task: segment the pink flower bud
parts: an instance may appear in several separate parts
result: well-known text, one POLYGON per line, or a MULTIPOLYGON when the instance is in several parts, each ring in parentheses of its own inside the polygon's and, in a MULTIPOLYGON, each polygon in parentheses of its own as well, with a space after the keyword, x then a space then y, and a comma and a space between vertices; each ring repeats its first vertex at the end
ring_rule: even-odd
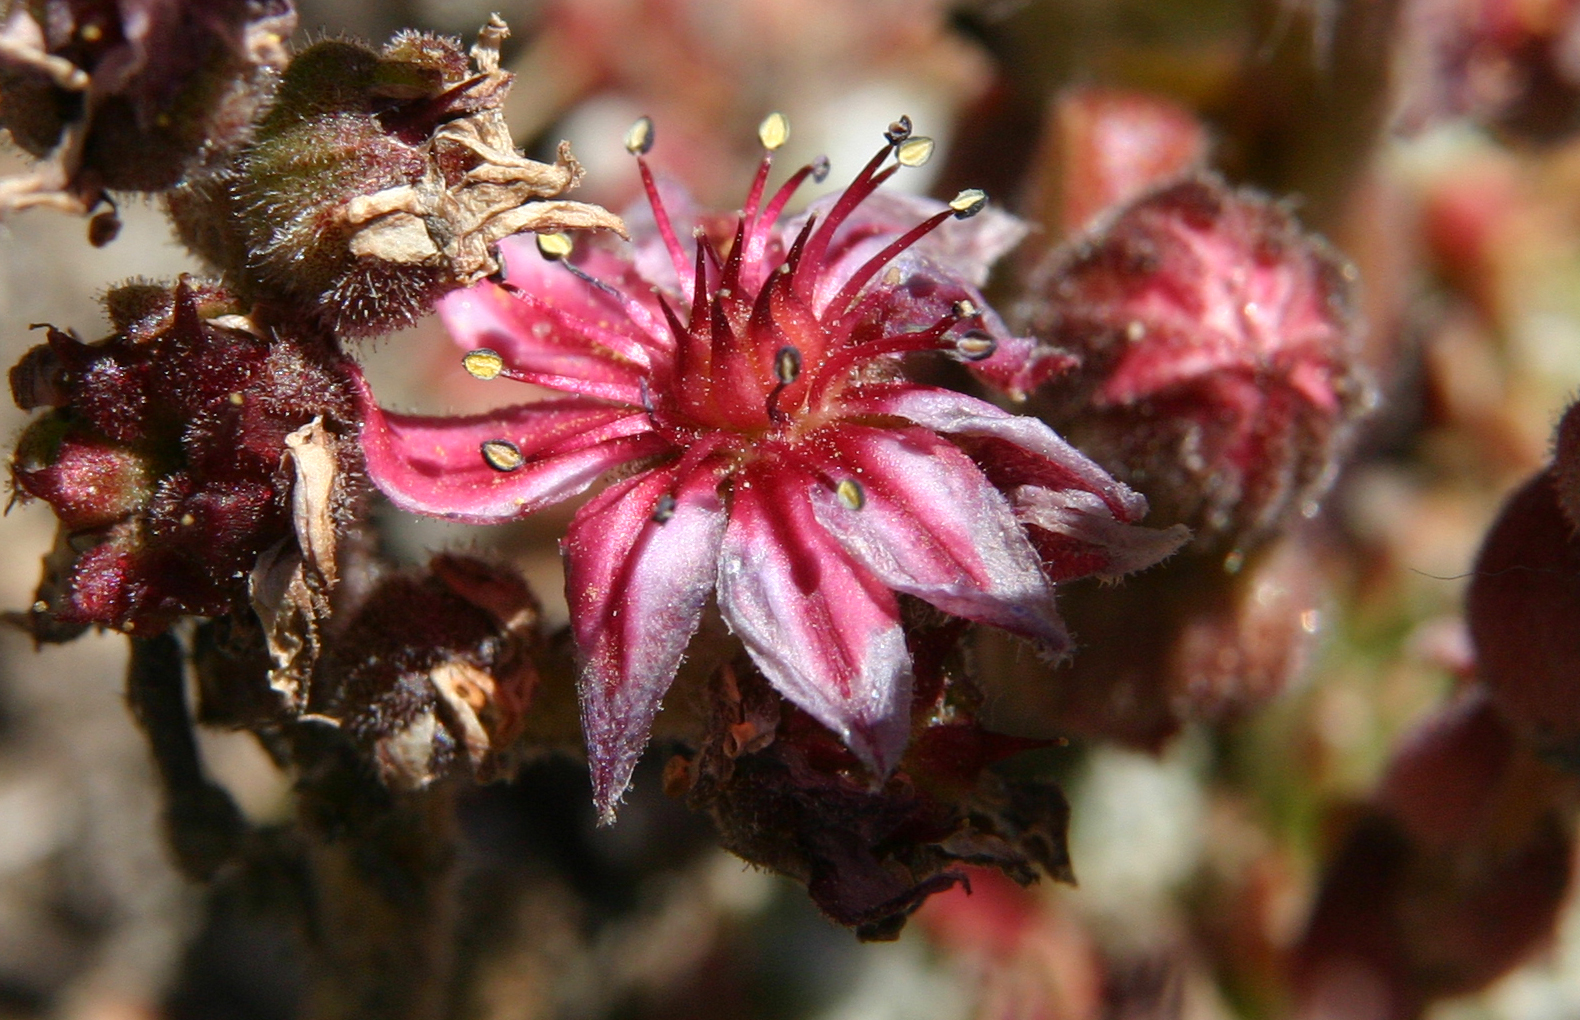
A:
POLYGON ((1202 176, 1164 187, 1119 210, 1094 234, 1057 253, 1035 277, 1034 329, 1043 339, 1080 357, 1081 366, 1046 389, 1051 418, 1078 446, 1147 495, 1161 521, 1184 522, 1197 533, 1197 548, 1246 548, 1283 527, 1294 515, 1314 513, 1369 392, 1356 358, 1360 331, 1354 313, 1354 271, 1319 239, 1303 232, 1285 210, 1251 193, 1233 191, 1213 177, 1202 176))

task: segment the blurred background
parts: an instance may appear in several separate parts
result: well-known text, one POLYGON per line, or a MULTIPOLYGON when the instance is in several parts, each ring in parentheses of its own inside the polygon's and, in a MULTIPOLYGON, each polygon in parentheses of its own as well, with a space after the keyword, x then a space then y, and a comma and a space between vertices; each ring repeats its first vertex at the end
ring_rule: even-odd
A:
MULTIPOLYGON (((512 25, 505 63, 519 76, 506 113, 519 143, 540 157, 568 138, 588 174, 577 197, 623 210, 640 192, 622 136, 636 116, 651 115, 659 133, 651 160, 710 207, 736 208, 759 154, 755 125, 772 109, 790 117, 789 165, 827 153, 837 188, 874 152, 884 127, 902 112, 939 142, 939 156, 900 185, 944 195, 975 185, 1033 223, 1033 234, 995 282, 1009 307, 1018 276, 1077 229, 1060 209, 1059 110, 1074 87, 1138 89, 1179 105, 1205 122, 1213 167, 1283 202, 1360 267, 1365 357, 1380 397, 1330 495, 1291 532, 1286 574, 1265 574, 1246 598, 1275 602, 1296 590, 1300 635, 1266 639, 1294 643, 1252 711, 1179 713, 1170 733, 1142 739, 1092 726, 1015 767, 1060 778, 1072 803, 1071 853, 1080 885, 1020 888, 988 872, 928 903, 897 942, 867 945, 820 917, 798 885, 749 868, 715 846, 708 823, 661 794, 662 747, 649 755, 617 826, 595 830, 583 765, 559 758, 531 762, 518 779, 461 795, 462 1015, 491 1018, 735 1017, 908 1020, 1370 1016, 1365 979, 1324 1006, 1291 994, 1287 975, 1324 881, 1406 738, 1453 700, 1471 666, 1461 604, 1477 550, 1504 497, 1550 458, 1552 430, 1580 381, 1580 15, 1560 0, 565 0, 302 0, 300 42, 343 33, 377 42, 408 26, 469 37, 496 8, 512 25)), ((195 889, 167 864, 149 755, 123 704, 124 642, 113 634, 35 650, 22 630, 0 629, 0 1018, 282 1020, 301 1012, 306 961, 289 923, 239 885, 195 889)), ((154 205, 130 203, 116 242, 89 249, 78 221, 34 211, 0 224, 0 340, 8 364, 38 340, 32 325, 47 322, 94 339, 106 330, 96 298, 117 281, 197 271, 154 205)), ((1567 900, 1567 861, 1550 910, 1485 947, 1467 934, 1414 1005, 1434 1020, 1552 1020, 1580 1016, 1580 911, 1567 900)), ((394 406, 434 412, 478 407, 487 399, 432 320, 363 349, 376 388, 394 406)), ((479 530, 386 516, 390 549, 412 563, 439 547, 500 551, 524 564, 554 623, 566 618, 555 545, 569 510, 511 528, 479 530)), ((288 816, 290 782, 245 733, 203 732, 205 762, 255 822, 288 816)), ((55 524, 45 505, 13 505, 0 523, 0 608, 28 607, 55 524)), ((5 408, 0 423, 13 436, 26 416, 5 408)), ((0 173, 25 165, 7 151, 0 173)))

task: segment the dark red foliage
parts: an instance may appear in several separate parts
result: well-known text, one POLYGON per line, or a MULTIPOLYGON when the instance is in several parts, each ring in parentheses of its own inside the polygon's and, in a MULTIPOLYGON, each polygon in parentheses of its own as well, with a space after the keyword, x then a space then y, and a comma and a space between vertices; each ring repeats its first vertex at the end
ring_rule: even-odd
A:
POLYGON ((1552 472, 1542 472, 1511 497, 1488 534, 1476 562, 1467 598, 1467 617, 1476 652, 1478 677, 1491 689, 1494 701, 1524 736, 1571 767, 1580 766, 1580 543, 1562 510, 1552 472))
POLYGON ((1474 692, 1425 723, 1397 752, 1376 803, 1353 829, 1326 871, 1314 912, 1293 958, 1293 985, 1300 1017, 1343 1016, 1361 1020, 1407 1020, 1418 1015, 1431 1000, 1484 988, 1550 938, 1570 884, 1573 836, 1559 814, 1553 774, 1523 750, 1483 693, 1474 692))
POLYGON ((967 881, 962 864, 993 866, 1023 885, 1037 880, 1038 869, 1057 880, 1074 881, 1065 841, 1069 807, 1056 785, 1003 779, 987 767, 1039 743, 983 731, 957 701, 963 686, 956 681, 954 700, 921 672, 913 741, 899 769, 877 788, 857 757, 823 726, 783 700, 743 661, 716 674, 711 732, 699 753, 671 760, 665 787, 712 817, 724 846, 748 861, 803 881, 815 903, 830 919, 850 927, 864 940, 896 939, 908 918, 929 896, 967 881))
MULTIPOLYGON (((321 415, 330 430, 349 434, 356 420, 340 356, 319 340, 282 332, 267 336, 236 310, 227 294, 211 285, 183 280, 173 288, 135 283, 111 292, 106 301, 117 334, 91 345, 55 329, 11 371, 13 397, 22 408, 49 407, 23 434, 11 467, 17 492, 47 501, 61 520, 63 545, 79 553, 58 582, 41 588, 34 623, 98 624, 141 634, 157 632, 179 615, 220 615, 247 604, 247 578, 260 552, 292 535, 290 467, 284 457, 286 436, 321 415)), ((346 484, 336 512, 347 515, 356 486, 346 484)), ((347 483, 357 474, 348 462, 347 483)))

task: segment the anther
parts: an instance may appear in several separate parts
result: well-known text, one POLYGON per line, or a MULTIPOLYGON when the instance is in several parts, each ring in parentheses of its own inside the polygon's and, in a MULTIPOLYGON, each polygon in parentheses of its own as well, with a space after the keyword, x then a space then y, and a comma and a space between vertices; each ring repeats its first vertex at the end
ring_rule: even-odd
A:
POLYGON ((826 156, 820 155, 811 162, 811 179, 816 183, 822 183, 827 177, 830 171, 830 161, 826 156))
POLYGON ((988 200, 986 194, 978 189, 967 189, 958 193, 956 197, 949 202, 949 207, 954 210, 956 219, 967 219, 979 213, 986 207, 988 200))
POLYGON ((885 133, 885 137, 891 146, 898 146, 910 137, 913 127, 910 119, 907 115, 903 115, 896 121, 891 123, 885 133))
POLYGON ((488 252, 489 257, 496 264, 496 269, 486 277, 491 283, 500 284, 505 282, 508 276, 508 271, 504 252, 497 243, 490 246, 488 252))
POLYGON ((541 233, 536 236, 536 243, 541 255, 546 259, 552 261, 559 261, 569 256, 573 249, 573 242, 568 233, 541 233))
POLYGON ((624 141, 624 145, 628 152, 634 155, 644 155, 650 151, 655 139, 655 134, 653 122, 649 116, 642 116, 628 129, 624 141))
POLYGON ((666 493, 659 498, 655 506, 651 519, 661 525, 673 518, 676 512, 677 502, 673 495, 666 493))
POLYGON ((922 136, 907 138, 896 147, 896 157, 901 166, 912 167, 920 167, 929 161, 936 147, 932 138, 922 136))
POLYGON ((984 361, 996 352, 997 342, 990 334, 980 330, 973 330, 961 335, 956 341, 956 350, 965 361, 984 361))
POLYGON ((768 115, 760 124, 758 130, 758 136, 764 148, 771 152, 781 148, 788 140, 790 136, 790 125, 786 116, 782 113, 776 111, 768 115))
POLYGON ((492 380, 500 375, 504 367, 503 359, 496 351, 486 348, 480 348, 469 352, 462 358, 463 366, 470 375, 480 380, 492 380))
POLYGON ((522 467, 525 462, 525 457, 514 443, 503 439, 485 440, 480 447, 483 458, 490 467, 501 472, 512 472, 522 467))
POLYGON ((865 501, 864 491, 860 483, 852 479, 846 478, 837 484, 835 490, 836 495, 842 505, 851 510, 860 510, 864 507, 865 501))
POLYGON ((968 299, 960 299, 953 303, 952 310, 955 317, 962 319, 970 318, 976 316, 979 311, 972 301, 968 299))
POLYGON ((802 357, 798 349, 793 346, 787 345, 780 348, 776 353, 774 361, 774 370, 775 376, 780 385, 787 386, 794 382, 799 376, 802 366, 802 357))

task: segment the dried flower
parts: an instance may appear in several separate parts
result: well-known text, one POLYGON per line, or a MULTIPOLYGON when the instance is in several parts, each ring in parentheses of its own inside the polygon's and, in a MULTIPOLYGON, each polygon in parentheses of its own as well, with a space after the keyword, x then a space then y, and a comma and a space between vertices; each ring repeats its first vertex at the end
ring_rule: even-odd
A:
POLYGON ((519 576, 483 561, 441 554, 421 576, 397 575, 383 580, 336 630, 318 670, 330 704, 325 708, 373 760, 386 784, 396 789, 419 789, 462 767, 481 782, 501 776, 513 764, 507 752, 517 735, 538 677, 530 657, 539 616, 538 604, 519 576))
MULTIPOLYGON (((83 213, 105 199, 105 191, 156 191, 168 188, 210 151, 242 140, 269 94, 274 72, 286 64, 284 41, 297 24, 294 5, 287 0, 32 0, 8 4, 0 33, 0 122, 20 147, 46 161, 34 174, 0 182, 0 211, 40 204, 83 213)), ((108 220, 96 219, 95 242, 113 234, 113 212, 108 220)))
POLYGON ((1202 548, 1247 548, 1281 528, 1295 513, 1313 513, 1370 392, 1358 363, 1359 330, 1354 307, 1354 270, 1317 238, 1303 232, 1285 210, 1249 193, 1232 191, 1214 177, 1202 176, 1164 187, 1117 211, 1100 231, 1055 254, 1034 282, 1033 326, 1041 336, 1079 356, 1082 366, 1047 389, 1051 418, 1079 447, 1148 495, 1159 518, 1189 524, 1202 548))
POLYGON ((455 40, 409 31, 399 34, 378 52, 353 42, 326 40, 306 49, 293 60, 253 141, 234 158, 170 196, 170 212, 186 244, 226 271, 227 282, 246 296, 305 309, 342 335, 371 335, 409 324, 441 294, 499 271, 495 242, 523 230, 605 229, 624 233, 622 221, 600 207, 554 199, 579 181, 581 170, 563 143, 554 165, 523 158, 515 148, 501 109, 514 77, 499 68, 499 45, 509 32, 496 15, 467 55, 455 40))
MULTIPOLYGON (((229 294, 211 284, 183 280, 174 286, 130 284, 110 292, 105 301, 117 334, 91 345, 51 327, 47 344, 32 349, 11 372, 13 396, 22 408, 51 407, 24 432, 11 464, 18 493, 47 501, 59 516, 67 578, 47 579, 34 610, 35 635, 52 623, 104 625, 140 634, 157 632, 182 614, 217 615, 247 605, 248 575, 262 551, 294 535, 292 496, 296 472, 287 453, 291 435, 309 426, 347 431, 355 413, 342 358, 319 341, 280 334, 272 336, 240 312, 229 294)), ((357 494, 354 463, 329 477, 324 502, 331 530, 348 516, 357 494)))
MULTIPOLYGON (((827 164, 804 166, 765 204, 766 155, 740 217, 704 219, 688 258, 672 208, 639 158, 654 221, 630 257, 595 249, 578 260, 545 261, 523 245, 509 247, 509 283, 485 284, 447 299, 441 308, 479 377, 501 376, 571 392, 573 396, 456 420, 386 414, 364 393, 363 443, 371 477, 399 507, 469 521, 510 520, 572 496, 618 468, 623 475, 577 513, 564 542, 573 628, 587 663, 580 690, 597 802, 609 819, 710 595, 774 688, 835 733, 879 778, 891 772, 908 740, 911 671, 896 593, 916 596, 951 614, 1005 628, 1060 654, 1069 644, 1054 608, 1053 583, 1075 575, 1121 575, 1167 556, 1183 535, 1132 528, 1146 504, 1040 423, 960 394, 907 382, 898 372, 900 355, 944 351, 1011 380, 1034 370, 1035 350, 1009 336, 975 287, 1017 228, 970 191, 947 203, 872 194, 901 166, 925 153, 903 119, 849 188, 781 227, 778 215, 799 184, 827 164), (1027 530, 1047 538, 1039 556, 1027 530)), ((627 141, 640 158, 652 134, 644 120, 627 141)))

